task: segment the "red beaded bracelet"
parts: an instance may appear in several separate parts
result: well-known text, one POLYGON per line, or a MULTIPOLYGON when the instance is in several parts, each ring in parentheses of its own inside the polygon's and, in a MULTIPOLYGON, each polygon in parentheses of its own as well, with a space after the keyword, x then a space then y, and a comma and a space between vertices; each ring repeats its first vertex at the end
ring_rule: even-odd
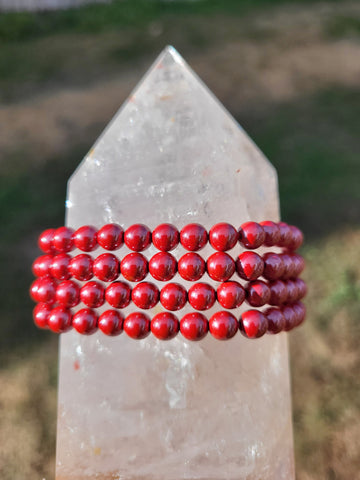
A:
POLYGON ((305 307, 300 301, 292 304, 287 304, 281 308, 269 308, 263 312, 256 310, 249 310, 243 313, 238 321, 232 313, 225 311, 215 312, 208 321, 204 314, 197 312, 189 313, 183 316, 180 322, 172 312, 163 312, 156 314, 151 321, 149 316, 142 312, 134 312, 125 317, 117 310, 107 310, 98 317, 95 311, 89 308, 83 308, 73 315, 69 309, 61 306, 52 309, 50 305, 43 303, 38 304, 34 310, 34 322, 40 328, 48 328, 57 333, 63 333, 73 328, 79 333, 87 335, 94 334, 99 328, 105 335, 116 336, 125 331, 132 339, 144 339, 152 332, 155 337, 161 340, 169 340, 175 337, 180 331, 187 340, 198 341, 205 337, 209 330, 215 339, 222 340, 227 340, 233 337, 239 330, 246 337, 252 339, 261 337, 266 333, 275 334, 285 331, 289 331, 301 324, 305 318, 305 307))
POLYGON ((297 227, 281 222, 264 221, 259 223, 253 222, 245 222, 237 231, 232 225, 222 222, 213 226, 208 233, 203 226, 194 223, 187 225, 179 232, 175 226, 166 223, 158 226, 151 232, 149 228, 142 224, 136 224, 131 226, 124 231, 121 226, 114 224, 107 224, 98 230, 91 226, 82 226, 75 231, 68 227, 46 230, 40 235, 38 243, 41 250, 48 254, 61 253, 67 253, 77 248, 85 252, 91 252, 99 246, 110 251, 120 248, 124 243, 131 251, 140 252, 149 247, 151 243, 160 251, 167 252, 176 248, 179 243, 187 250, 192 252, 197 251, 204 247, 208 240, 215 250, 222 252, 232 249, 238 241, 245 247, 249 249, 255 249, 263 245, 269 247, 277 245, 293 251, 300 247, 303 241, 303 234, 297 227))

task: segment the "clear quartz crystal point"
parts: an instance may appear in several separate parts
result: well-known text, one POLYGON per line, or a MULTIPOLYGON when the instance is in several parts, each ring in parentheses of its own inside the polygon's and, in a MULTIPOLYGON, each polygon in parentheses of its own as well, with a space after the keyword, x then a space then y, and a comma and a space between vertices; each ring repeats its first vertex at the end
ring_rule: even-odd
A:
MULTIPOLYGON (((228 342, 217 341, 209 335, 200 342, 188 342, 180 334, 173 340, 162 342, 150 336, 140 341, 131 340, 125 333, 111 339, 100 332, 90 336, 82 336, 74 331, 61 335, 56 480, 114 479, 133 480, 240 480, 294 480, 292 427, 287 334, 267 335, 257 340, 247 340, 239 333, 228 342)), ((119 111, 70 179, 68 186, 67 224, 75 228, 89 223, 97 227, 114 221, 125 227, 138 222, 147 224, 151 229, 163 221, 172 223, 180 228, 190 222, 201 223, 207 228, 222 220, 237 226, 248 220, 278 219, 279 211, 276 171, 247 135, 173 48, 167 47, 119 111)), ((123 246, 116 254, 121 258, 129 251, 123 246)), ((239 244, 229 253, 235 256, 242 250, 239 244)), ((207 246, 201 253, 206 258, 213 251, 207 246)), ((179 246, 173 253, 178 258, 184 252, 179 246)), ((148 312, 152 316, 162 309, 158 306, 148 312)), ((149 258, 155 251, 152 247, 144 254, 149 258)), ((207 312, 208 317, 219 308, 219 304, 207 312)), ((177 275, 173 280, 190 286, 177 275)), ((188 306, 178 313, 179 318, 189 310, 188 306)), ((239 317, 245 306, 233 312, 239 317)), ((217 285, 205 276, 204 281, 217 285)), ((123 313, 133 311, 129 306, 123 313)))

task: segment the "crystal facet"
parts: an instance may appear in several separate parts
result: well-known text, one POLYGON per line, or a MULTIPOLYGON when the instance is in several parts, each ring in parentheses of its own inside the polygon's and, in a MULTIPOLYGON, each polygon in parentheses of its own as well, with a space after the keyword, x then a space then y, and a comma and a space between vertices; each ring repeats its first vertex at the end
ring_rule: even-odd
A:
MULTIPOLYGON (((82 336, 73 330, 61 336, 56 480, 114 479, 133 480, 217 480, 294 479, 292 431, 287 338, 285 333, 249 340, 239 333, 224 343, 209 334, 197 343, 186 340, 181 333, 169 341, 160 341, 152 334, 141 340, 132 340, 126 333, 113 337, 105 335, 100 331, 90 336, 82 336)), ((93 225, 98 228, 107 223, 118 223, 124 230, 134 223, 144 223, 151 229, 162 223, 172 223, 179 231, 188 223, 199 223, 208 230, 218 222, 227 222, 237 229, 245 221, 278 220, 279 210, 276 172, 252 141, 173 48, 167 47, 90 151, 71 178, 68 186, 67 225, 75 229, 83 225, 93 225)), ((172 281, 189 288, 192 284, 177 274, 172 281)), ((199 253, 206 259, 214 251, 208 243, 199 253)), ((160 303, 146 313, 151 317, 164 310, 160 303)), ((171 253, 178 259, 187 251, 179 245, 171 253)), ((174 313, 179 319, 193 310, 188 306, 174 313)), ((229 253, 234 258, 243 250, 238 242, 229 253)), ((116 253, 121 259, 131 251, 124 245, 116 253)), ((230 312, 238 318, 247 307, 242 305, 230 312)), ((157 251, 151 245, 143 254, 149 259, 157 251)), ((205 314, 209 318, 222 307, 216 304, 205 314)), ((121 311, 126 315, 137 309, 131 304, 121 311)), ((216 289, 219 283, 206 276, 206 281, 216 289)), ((99 248, 91 256, 106 252, 99 248)), ((151 279, 160 288, 165 285, 151 279)))

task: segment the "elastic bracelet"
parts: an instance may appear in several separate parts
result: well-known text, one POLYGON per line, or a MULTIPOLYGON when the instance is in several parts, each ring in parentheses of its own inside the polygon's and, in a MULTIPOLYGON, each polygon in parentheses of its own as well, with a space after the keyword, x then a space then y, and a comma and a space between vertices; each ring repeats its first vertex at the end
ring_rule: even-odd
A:
POLYGON ((256 310, 246 310, 238 320, 232 313, 225 311, 220 311, 213 314, 209 320, 205 315, 199 312, 186 313, 180 320, 171 312, 160 312, 151 319, 145 312, 133 312, 126 316, 117 310, 108 310, 98 316, 95 311, 89 308, 84 308, 73 314, 67 308, 60 306, 53 309, 49 304, 41 303, 34 308, 34 323, 40 328, 47 328, 57 333, 64 333, 73 328, 81 334, 89 335, 95 333, 99 328, 105 335, 116 336, 125 331, 129 337, 140 340, 145 338, 152 332, 155 337, 161 340, 171 340, 180 332, 187 340, 198 341, 204 338, 209 331, 214 338, 220 340, 227 340, 235 336, 238 330, 246 337, 252 339, 259 338, 266 333, 275 334, 285 331, 289 331, 298 326, 304 321, 306 312, 304 305, 300 301, 291 304, 287 304, 280 308, 271 307, 263 312, 256 310))
POLYGON ((179 243, 187 250, 193 252, 200 250, 209 242, 215 250, 223 252, 232 249, 239 241, 244 248, 255 249, 264 246, 270 247, 275 246, 283 247, 293 251, 299 248, 303 241, 303 234, 298 228, 283 222, 276 223, 271 221, 264 221, 259 223, 250 221, 242 224, 238 230, 228 223, 221 222, 213 226, 209 231, 199 224, 194 223, 184 226, 180 231, 173 225, 166 223, 159 225, 152 231, 146 226, 142 224, 134 224, 124 231, 122 227, 116 224, 106 224, 98 230, 92 226, 86 225, 74 230, 65 226, 55 229, 47 229, 40 235, 38 243, 41 250, 48 254, 59 253, 67 253, 77 248, 85 252, 91 252, 99 246, 109 251, 116 250, 124 244, 132 251, 140 252, 149 247, 151 243, 160 251, 167 252, 176 248, 179 243))
POLYGON ((173 255, 167 252, 158 252, 148 261, 143 254, 137 252, 128 254, 121 260, 111 253, 104 253, 93 259, 89 254, 80 254, 73 257, 65 253, 58 254, 54 256, 48 254, 38 257, 34 262, 32 267, 34 275, 40 277, 48 275, 57 280, 68 280, 72 277, 80 281, 87 281, 94 277, 103 282, 112 282, 122 275, 126 281, 137 282, 144 280, 149 273, 156 280, 165 282, 171 280, 178 273, 186 281, 198 281, 206 272, 212 280, 223 282, 229 280, 236 272, 242 280, 255 280, 262 276, 267 280, 297 278, 303 270, 305 265, 303 258, 297 253, 279 253, 267 252, 262 256, 252 251, 244 251, 234 259, 227 253, 223 252, 215 252, 205 261, 198 253, 190 252, 185 254, 177 261, 173 255))

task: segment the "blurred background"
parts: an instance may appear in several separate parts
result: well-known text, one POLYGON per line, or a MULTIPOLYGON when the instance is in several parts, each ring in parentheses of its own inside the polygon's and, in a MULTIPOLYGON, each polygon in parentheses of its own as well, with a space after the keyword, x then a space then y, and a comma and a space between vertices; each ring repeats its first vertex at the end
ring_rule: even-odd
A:
POLYGON ((302 250, 307 260, 306 278, 310 292, 307 298, 308 320, 304 327, 290 334, 294 422, 297 474, 299 480, 327 479, 360 480, 360 182, 360 1, 274 0, 202 0, 192 1, 126 0, 84 5, 82 0, 0 0, 0 189, 1 241, 0 429, 0 476, 1 480, 54 479, 58 338, 54 335, 35 329, 31 319, 33 305, 28 296, 28 289, 32 280, 31 263, 39 253, 36 247, 37 236, 43 229, 63 224, 66 181, 97 137, 158 54, 166 44, 173 44, 258 144, 278 170, 283 220, 300 226, 306 234, 306 243, 302 250), (52 8, 71 4, 77 7, 67 10, 4 12, 10 8, 52 8))

